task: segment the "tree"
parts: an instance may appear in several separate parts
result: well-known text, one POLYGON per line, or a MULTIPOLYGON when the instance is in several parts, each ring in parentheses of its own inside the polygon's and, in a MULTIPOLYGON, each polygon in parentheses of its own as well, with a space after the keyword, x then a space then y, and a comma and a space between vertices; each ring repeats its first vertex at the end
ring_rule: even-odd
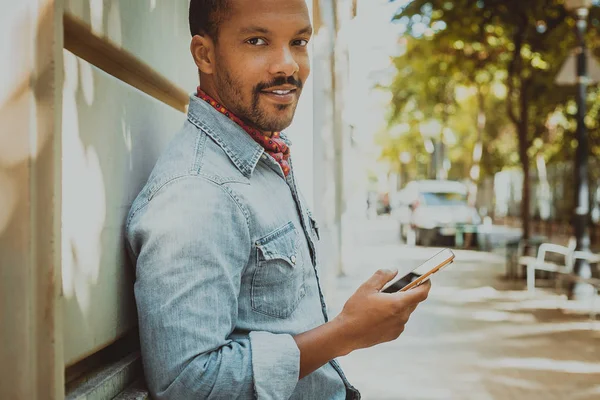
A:
POLYGON ((456 111, 455 89, 459 81, 455 71, 451 70, 451 65, 444 61, 444 56, 439 54, 434 46, 428 46, 426 42, 419 43, 415 39, 407 42, 408 48, 404 56, 395 59, 395 63, 398 73, 391 86, 393 108, 390 118, 390 125, 408 122, 415 132, 419 135, 419 125, 428 120, 439 121, 439 132, 432 133, 438 137, 431 138, 436 145, 435 153, 433 153, 435 169, 434 174, 438 175, 438 170, 444 170, 441 166, 445 152, 442 137, 444 130, 448 128, 450 116, 456 111))
MULTIPOLYGON (((575 20, 564 10, 563 0, 531 0, 527 2, 516 0, 413 0, 400 10, 395 18, 408 26, 408 34, 414 37, 422 37, 424 33, 430 35, 432 44, 451 56, 447 61, 461 71, 469 71, 468 75, 474 75, 489 68, 504 72, 507 94, 505 105, 506 115, 510 118, 517 136, 519 160, 524 174, 521 213, 524 237, 529 237, 530 169, 530 151, 535 140, 545 134, 547 117, 572 96, 570 90, 557 87, 554 83, 555 76, 574 42, 573 28, 575 20), (447 49, 458 50, 453 53, 447 49)), ((597 33, 600 10, 596 7, 592 12, 592 21, 590 35, 597 45, 597 33)))

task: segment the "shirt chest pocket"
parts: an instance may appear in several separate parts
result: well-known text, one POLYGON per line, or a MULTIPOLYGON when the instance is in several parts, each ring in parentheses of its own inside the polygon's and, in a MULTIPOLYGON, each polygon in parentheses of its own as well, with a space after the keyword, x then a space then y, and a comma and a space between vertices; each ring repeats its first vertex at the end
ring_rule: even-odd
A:
POLYGON ((304 266, 303 252, 301 248, 299 234, 291 221, 256 242, 257 265, 252 279, 251 298, 253 310, 271 316, 279 318, 286 318, 294 312, 300 301, 305 295, 304 266))

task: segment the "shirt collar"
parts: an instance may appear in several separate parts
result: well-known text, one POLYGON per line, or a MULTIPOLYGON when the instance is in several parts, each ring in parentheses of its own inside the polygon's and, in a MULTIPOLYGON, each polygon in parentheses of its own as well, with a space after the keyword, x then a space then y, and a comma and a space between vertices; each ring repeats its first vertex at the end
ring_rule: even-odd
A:
MULTIPOLYGON (((191 95, 188 111, 188 120, 212 138, 223 150, 242 174, 248 178, 250 178, 260 158, 264 151, 263 147, 259 144, 243 130, 240 126, 230 119, 216 110, 209 104, 195 95, 191 95)), ((289 146, 289 141, 282 132, 281 137, 289 146)))

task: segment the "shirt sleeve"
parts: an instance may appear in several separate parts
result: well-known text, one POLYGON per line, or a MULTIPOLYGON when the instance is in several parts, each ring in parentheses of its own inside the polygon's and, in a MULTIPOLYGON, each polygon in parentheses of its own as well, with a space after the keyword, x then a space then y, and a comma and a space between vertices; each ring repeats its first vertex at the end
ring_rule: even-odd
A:
POLYGON ((253 355, 252 360, 255 384, 255 388, 258 399, 288 399, 292 394, 298 381, 300 365, 300 352, 293 337, 289 335, 279 334, 274 334, 266 332, 251 332, 250 336, 253 355))
POLYGON ((245 213, 230 190, 202 177, 194 176, 176 179, 162 188, 143 205, 134 205, 127 227, 127 239, 136 263, 135 295, 138 312, 142 357, 148 386, 154 399, 289 399, 298 383, 300 355, 294 339, 289 335, 264 332, 251 332, 248 337, 230 339, 236 325, 241 276, 248 262, 252 247, 249 227, 245 213))

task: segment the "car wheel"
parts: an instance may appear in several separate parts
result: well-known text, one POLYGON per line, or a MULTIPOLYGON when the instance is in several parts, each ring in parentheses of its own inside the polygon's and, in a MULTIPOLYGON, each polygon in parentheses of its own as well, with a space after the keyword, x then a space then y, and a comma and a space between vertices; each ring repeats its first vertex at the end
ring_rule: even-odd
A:
POLYGON ((427 247, 431 246, 432 239, 431 235, 432 236, 430 231, 426 229, 417 228, 416 231, 416 244, 420 246, 424 246, 427 247))
POLYGON ((479 237, 478 233, 472 233, 471 239, 471 243, 470 243, 472 248, 478 249, 479 247, 479 237))
POLYGON ((424 229, 422 229, 419 236, 420 236, 420 240, 421 244, 422 245, 426 247, 431 247, 435 245, 437 241, 437 234, 436 230, 424 229))
POLYGON ((431 246, 433 241, 432 238, 431 231, 427 231, 423 230, 422 233, 422 237, 421 241, 423 246, 428 247, 430 247, 431 246))

